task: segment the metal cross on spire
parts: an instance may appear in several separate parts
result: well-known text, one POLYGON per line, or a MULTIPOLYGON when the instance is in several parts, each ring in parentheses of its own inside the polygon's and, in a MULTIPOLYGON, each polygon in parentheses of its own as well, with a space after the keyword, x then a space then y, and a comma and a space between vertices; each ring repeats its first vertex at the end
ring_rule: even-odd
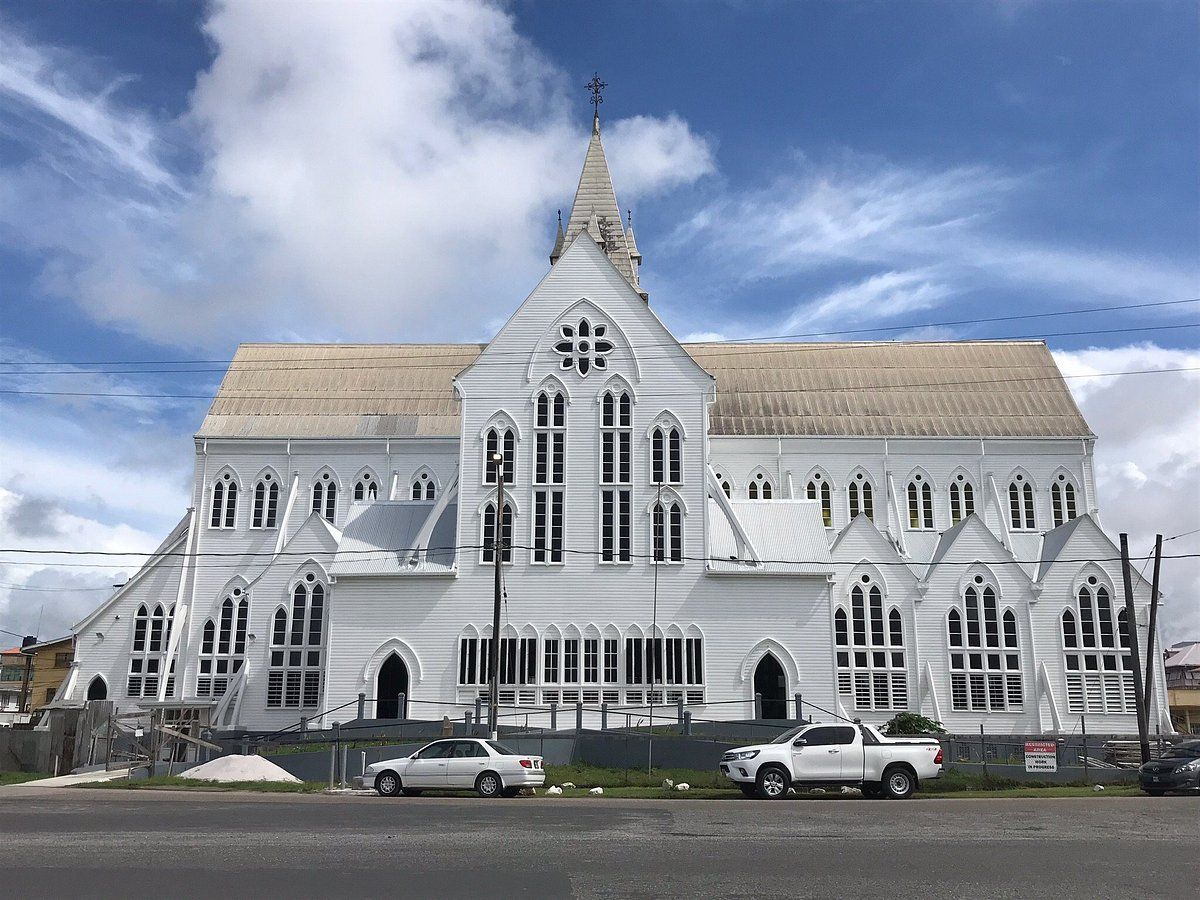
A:
POLYGON ((592 101, 597 117, 599 105, 603 102, 603 90, 607 87, 607 83, 600 80, 597 73, 594 73, 593 77, 585 86, 592 95, 592 101))

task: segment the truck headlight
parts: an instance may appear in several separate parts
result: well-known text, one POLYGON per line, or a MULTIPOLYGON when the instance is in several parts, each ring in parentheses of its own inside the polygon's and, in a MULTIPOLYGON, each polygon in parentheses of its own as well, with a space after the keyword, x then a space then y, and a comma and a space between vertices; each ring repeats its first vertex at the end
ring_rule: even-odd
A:
POLYGON ((755 750, 735 752, 729 755, 729 760, 747 760, 755 758, 759 753, 761 751, 755 750))
POLYGON ((1188 773, 1200 770, 1200 757, 1189 762, 1179 766, 1173 771, 1176 773, 1188 773))

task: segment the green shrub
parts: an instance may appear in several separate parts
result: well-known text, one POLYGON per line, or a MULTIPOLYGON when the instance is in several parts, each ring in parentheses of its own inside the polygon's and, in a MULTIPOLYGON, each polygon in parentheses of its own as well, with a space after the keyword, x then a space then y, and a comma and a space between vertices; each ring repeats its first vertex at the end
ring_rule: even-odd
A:
POLYGON ((939 721, 911 712, 900 712, 886 723, 883 728, 884 734, 888 736, 913 736, 945 734, 946 730, 939 721))

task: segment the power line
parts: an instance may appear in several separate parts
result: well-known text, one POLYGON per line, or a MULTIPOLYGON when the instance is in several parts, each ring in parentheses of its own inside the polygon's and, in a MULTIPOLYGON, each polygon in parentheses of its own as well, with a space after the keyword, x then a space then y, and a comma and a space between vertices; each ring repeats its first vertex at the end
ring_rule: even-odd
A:
MULTIPOLYGON (((865 328, 807 332, 737 338, 714 343, 727 344, 790 340, 912 330, 924 328, 978 324, 1127 310, 1174 306, 1200 302, 1200 298, 1183 299, 1134 304, 1128 304, 1060 310, 1037 313, 894 325, 865 328)), ((13 360, 0 360, 0 365, 171 365, 228 364, 233 359, 206 359, 193 358, 160 360, 60 360, 45 362, 13 360)), ((655 342, 647 344, 635 345, 632 349, 658 346, 673 347, 671 342, 655 342)), ((260 359, 253 362, 295 362, 289 358, 281 357, 275 360, 260 359)), ((510 351, 492 350, 493 354, 510 353, 520 356, 524 351, 510 351)), ((374 357, 360 357, 359 359, 391 359, 387 356, 374 357)), ((451 347, 460 345, 435 345, 425 345, 451 347)), ((487 344, 481 343, 476 345, 481 348, 487 344)), ((319 346, 343 346, 339 345, 314 345, 319 346)))
MULTIPOLYGON (((48 391, 21 389, 0 389, 0 395, 24 395, 102 398, 214 400, 280 400, 305 401, 328 400, 353 401, 395 401, 400 400, 442 402, 446 400, 459 401, 443 389, 430 389, 423 393, 384 393, 368 390, 356 395, 330 394, 301 395, 279 392, 196 394, 72 391, 48 391)), ((1163 374, 1200 371, 1200 366, 1192 367, 1173 367, 1064 375, 1055 369, 1053 375, 959 381, 915 382, 901 384, 840 386, 817 386, 809 388, 784 388, 732 389, 722 392, 724 396, 757 395, 853 393, 868 391, 908 391, 915 388, 937 388, 1051 382, 1073 379, 1163 374)), ((638 390, 641 397, 695 397, 698 391, 668 391, 638 390)), ((473 394, 472 399, 512 399, 512 394, 473 394)), ((777 372, 776 366, 745 367, 742 371, 777 372)), ((333 413, 305 412, 306 416, 343 416, 352 414, 344 412, 333 413)), ((831 370, 854 371, 843 367, 825 367, 831 370)), ((817 372, 822 367, 813 367, 817 372)))
MULTIPOLYGON (((414 362, 408 359, 398 359, 393 355, 355 357, 349 362, 341 363, 335 358, 299 360, 294 358, 231 360, 218 368, 190 369, 85 370, 72 369, 0 372, 0 375, 17 376, 180 374, 216 374, 228 372, 241 373, 267 371, 299 371, 421 369, 444 370, 452 365, 445 357, 456 355, 443 353, 436 363, 414 362), (361 365, 363 360, 384 360, 381 365, 361 365), (290 365, 259 365, 265 362, 282 362, 290 365)), ((989 343, 1007 341, 1040 340, 1052 337, 1087 336, 1186 329, 1200 327, 1198 322, 1147 326, 1136 326, 976 338, 898 342, 890 341, 854 343, 854 350, 956 344, 989 343)), ((746 344, 755 354, 829 352, 846 351, 846 343, 790 345, 782 340, 780 346, 759 346, 752 343, 746 344)), ((718 342, 714 344, 688 344, 679 346, 695 348, 701 360, 706 361, 727 356, 744 356, 748 350, 707 351, 705 347, 721 347, 734 342, 718 342)), ((526 359, 531 351, 492 350, 489 355, 494 357, 509 355, 526 359)), ((480 353, 468 354, 463 350, 461 366, 467 366, 479 358, 480 353)), ((677 345, 664 343, 641 345, 664 348, 672 352, 677 345)), ((61 365, 66 363, 12 363, 5 365, 61 365)), ((656 359, 655 354, 638 353, 638 360, 656 359)), ((147 361, 144 365, 163 365, 167 364, 147 361)), ((665 359, 673 354, 669 352, 657 356, 665 359)), ((347 345, 297 345, 343 347, 347 345)), ((636 352, 640 347, 634 345, 629 348, 636 352)))

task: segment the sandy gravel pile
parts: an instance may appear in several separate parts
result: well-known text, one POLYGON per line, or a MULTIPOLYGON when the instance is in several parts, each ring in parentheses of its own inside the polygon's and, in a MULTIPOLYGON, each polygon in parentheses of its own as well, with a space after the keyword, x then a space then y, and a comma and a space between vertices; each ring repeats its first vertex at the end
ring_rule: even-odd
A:
POLYGON ((295 777, 276 764, 260 756, 252 755, 231 755, 209 761, 180 773, 179 777, 225 783, 263 781, 299 783, 301 779, 295 777))

